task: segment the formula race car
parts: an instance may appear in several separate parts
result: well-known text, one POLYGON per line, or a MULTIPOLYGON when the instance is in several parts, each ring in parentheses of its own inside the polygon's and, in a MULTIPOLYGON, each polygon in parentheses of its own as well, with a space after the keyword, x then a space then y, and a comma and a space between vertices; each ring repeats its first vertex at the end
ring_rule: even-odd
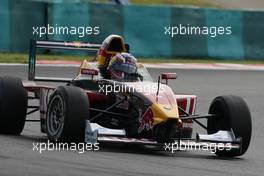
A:
POLYGON ((36 52, 37 48, 48 49, 56 49, 98 51, 97 56, 101 54, 112 54, 124 52, 126 48, 122 37, 115 35, 109 35, 102 44, 96 44, 76 42, 44 41, 30 40, 28 81, 23 81, 19 78, 13 77, 0 77, 0 134, 20 135, 26 121, 40 121, 41 132, 46 133, 49 140, 56 142, 86 142, 97 143, 110 142, 133 143, 145 145, 164 146, 164 144, 172 143, 180 145, 188 145, 189 147, 202 146, 213 144, 223 144, 221 149, 217 149, 215 153, 219 156, 230 157, 243 155, 247 151, 251 137, 251 117, 249 109, 244 100, 237 96, 218 96, 211 103, 208 114, 198 116, 195 111, 197 97, 193 95, 174 94, 167 81, 176 79, 176 73, 161 73, 157 82, 153 82, 151 77, 143 64, 137 63, 137 73, 121 80, 106 79, 102 77, 95 63, 84 60, 81 65, 78 74, 73 78, 40 77, 35 75, 36 59, 36 52), (205 134, 197 134, 193 138, 193 122, 205 129, 205 134), (59 82, 65 84, 57 87, 49 86, 35 83, 42 82, 59 82), (27 116, 38 111, 41 119, 35 120, 26 120, 27 116), (207 119, 207 125, 202 124, 198 119, 207 119), (31 100, 40 103, 32 106, 31 100))

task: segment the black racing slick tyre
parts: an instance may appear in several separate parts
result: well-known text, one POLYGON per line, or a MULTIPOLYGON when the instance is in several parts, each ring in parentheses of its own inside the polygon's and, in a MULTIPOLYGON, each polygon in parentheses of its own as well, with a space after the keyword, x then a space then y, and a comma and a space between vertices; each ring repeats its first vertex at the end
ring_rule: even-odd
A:
POLYGON ((54 142, 83 142, 85 134, 85 121, 89 116, 89 104, 88 97, 85 92, 81 89, 77 87, 69 86, 59 86, 54 92, 51 96, 48 106, 46 123, 48 139, 54 142))
POLYGON ((22 82, 20 78, 12 77, 0 77, 0 134, 19 135, 20 135, 24 128, 27 111, 27 107, 28 97, 27 92, 24 88, 22 84, 22 82))
POLYGON ((216 151, 216 155, 224 157, 231 157, 240 156, 244 154, 247 150, 249 146, 251 138, 252 125, 251 116, 249 109, 245 101, 241 97, 235 96, 229 95, 231 96, 220 96, 215 98, 212 102, 209 109, 209 114, 215 114, 216 116, 208 119, 207 124, 207 128, 208 134, 214 133, 220 130, 230 130, 232 129, 236 138, 241 138, 242 140, 241 146, 241 150, 226 150, 216 151))

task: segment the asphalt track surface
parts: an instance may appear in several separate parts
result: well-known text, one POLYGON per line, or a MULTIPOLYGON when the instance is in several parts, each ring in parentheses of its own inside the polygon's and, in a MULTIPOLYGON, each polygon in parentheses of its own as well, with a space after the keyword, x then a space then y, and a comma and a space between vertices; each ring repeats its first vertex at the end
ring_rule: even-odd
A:
MULTIPOLYGON (((158 151, 141 148, 135 146, 113 145, 105 145, 101 147, 99 151, 87 151, 80 155, 77 151, 46 151, 41 154, 37 151, 33 150, 33 143, 40 142, 48 142, 45 134, 39 133, 39 123, 27 123, 21 136, 14 136, 0 135, 0 176, 20 176, 25 175, 29 176, 37 175, 50 176, 59 175, 98 176, 111 175, 115 176, 152 175, 176 175, 185 176, 199 175, 203 176, 207 175, 214 176, 230 175, 234 176, 241 175, 263 175, 264 171, 264 139, 263 135, 264 129, 264 91, 264 71, 230 71, 220 70, 216 71, 210 70, 165 70, 168 72, 177 72, 179 77, 176 81, 171 81, 170 84, 176 93, 190 93, 198 95, 197 113, 207 113, 209 105, 213 98, 218 95, 226 95, 233 94, 241 96, 246 100, 252 112, 253 128, 252 138, 250 147, 247 153, 241 157, 232 159, 222 158, 217 157, 209 152, 194 152, 194 151, 170 153, 162 151, 158 151)), ((70 77, 77 72, 77 68, 54 68, 42 67, 38 70, 42 75, 51 76, 59 76, 70 77)), ((8 75, 19 76, 26 79, 27 75, 27 67, 23 66, 0 66, 0 75, 8 75)), ((165 71, 161 69, 151 69, 150 72, 155 79, 158 74, 165 71)), ((29 118, 38 118, 38 113, 29 118)))

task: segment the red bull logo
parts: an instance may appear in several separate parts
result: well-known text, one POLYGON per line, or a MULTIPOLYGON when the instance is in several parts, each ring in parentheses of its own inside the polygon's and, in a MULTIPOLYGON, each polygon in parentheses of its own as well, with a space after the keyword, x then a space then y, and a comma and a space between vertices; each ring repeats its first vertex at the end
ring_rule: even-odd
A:
POLYGON ((152 110, 149 107, 144 114, 139 118, 140 125, 138 129, 138 133, 142 132, 144 129, 148 130, 152 129, 154 121, 153 114, 152 110))

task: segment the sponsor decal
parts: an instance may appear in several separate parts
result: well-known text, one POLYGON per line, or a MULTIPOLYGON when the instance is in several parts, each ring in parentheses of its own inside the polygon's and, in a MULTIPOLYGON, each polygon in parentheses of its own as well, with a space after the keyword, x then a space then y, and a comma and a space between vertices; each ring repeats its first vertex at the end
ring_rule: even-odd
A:
POLYGON ((171 110, 173 108, 169 105, 164 105, 163 108, 167 110, 171 110))
POLYGON ((154 119, 153 117, 153 113, 151 109, 149 107, 144 114, 139 118, 140 125, 138 129, 138 133, 142 132, 144 129, 149 130, 153 128, 154 119))
POLYGON ((98 70, 92 69, 86 69, 82 68, 81 70, 81 74, 92 75, 98 75, 99 71, 98 73, 98 70))

